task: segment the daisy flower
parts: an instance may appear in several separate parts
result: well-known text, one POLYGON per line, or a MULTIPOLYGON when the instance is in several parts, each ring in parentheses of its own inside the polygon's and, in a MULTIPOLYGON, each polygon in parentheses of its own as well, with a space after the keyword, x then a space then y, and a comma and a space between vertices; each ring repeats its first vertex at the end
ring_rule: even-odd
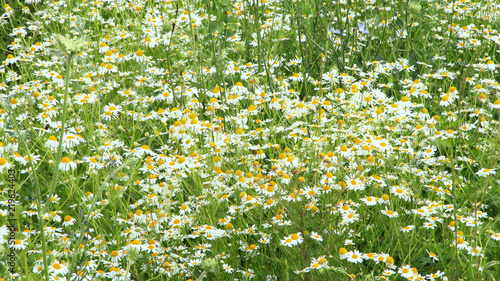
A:
POLYGON ((468 249, 468 254, 474 256, 478 256, 483 257, 482 251, 482 247, 478 246, 474 248, 470 247, 468 249))
POLYGON ((183 225, 182 221, 182 217, 180 216, 174 216, 170 219, 170 223, 169 224, 174 228, 178 228, 182 226, 183 225))
POLYGON ((146 56, 145 56, 143 51, 141 50, 139 50, 132 55, 133 59, 137 62, 145 62, 146 58, 146 56))
POLYGON ((342 220, 341 224, 344 225, 353 223, 359 220, 360 215, 352 211, 353 212, 343 213, 342 216, 342 220))
POLYGON ((493 109, 500 109, 500 100, 496 99, 498 100, 495 100, 495 102, 489 104, 489 106, 493 109))
POLYGON ((354 241, 351 239, 346 239, 344 243, 344 245, 348 246, 353 245, 355 245, 354 241))
POLYGON ((439 270, 435 273, 424 276, 428 279, 431 280, 436 280, 434 279, 442 277, 444 276, 444 272, 442 272, 439 270))
POLYGON ((391 210, 389 210, 388 211, 387 206, 385 210, 381 210, 381 213, 389 217, 390 218, 394 218, 399 216, 398 213, 391 210))
POLYGON ((457 247, 459 249, 467 249, 469 245, 470 244, 461 237, 458 237, 456 241, 454 241, 454 245, 455 243, 457 247))
POLYGON ((106 277, 111 279, 114 280, 129 280, 130 276, 130 273, 128 273, 123 269, 122 269, 115 267, 111 267, 109 271, 109 272, 106 273, 106 277))
POLYGON ((49 148, 53 150, 57 149, 59 143, 56 137, 52 135, 52 136, 49 137, 45 144, 45 147, 49 148))
POLYGON ((179 211, 180 215, 185 215, 186 213, 190 213, 192 210, 189 205, 190 205, 189 202, 185 202, 184 204, 180 206, 180 210, 179 211))
POLYGON ((112 104, 105 105, 103 110, 104 112, 102 116, 101 114, 101 118, 104 120, 108 120, 115 119, 121 111, 122 107, 119 105, 115 105, 111 103, 112 104))
POLYGON ((307 199, 311 199, 319 195, 321 190, 319 187, 308 187, 304 189, 304 195, 307 199))
POLYGON ((223 267, 224 271, 227 273, 232 273, 234 270, 234 268, 233 268, 229 265, 225 263, 224 262, 223 267))
POLYGON ((282 240, 280 241, 282 245, 289 247, 292 247, 296 245, 301 243, 303 240, 299 233, 295 233, 286 237, 282 240))
POLYGON ((405 187, 404 186, 394 185, 396 186, 392 186, 390 190, 392 194, 406 201, 410 201, 411 200, 412 192, 405 187))
POLYGON ((310 235, 310 239, 311 238, 319 242, 322 242, 323 240, 322 236, 317 233, 313 231, 312 231, 310 235))
POLYGON ((435 261, 439 261, 439 257, 434 253, 427 250, 426 250, 430 258, 434 260, 435 261))
POLYGON ((435 222, 429 221, 428 222, 424 222, 423 224, 423 228, 426 229, 435 229, 437 225, 436 224, 435 222))
POLYGON ((403 233, 407 233, 413 230, 415 227, 414 225, 409 225, 405 227, 400 229, 403 233))
POLYGON ((63 157, 60 164, 59 165, 59 169, 63 171, 67 171, 71 170, 76 169, 77 165, 77 164, 68 157, 63 157))
POLYGON ((10 169, 12 165, 8 162, 6 158, 0 157, 0 172, 5 170, 9 170, 10 169))
POLYGON ((12 249, 17 250, 23 250, 27 248, 28 244, 27 239, 23 240, 19 239, 15 239, 14 242, 14 244, 10 246, 12 249))
POLYGON ((298 82, 303 81, 303 75, 300 73, 295 73, 290 77, 288 79, 294 82, 298 82))
POLYGON ((15 64, 17 62, 17 58, 10 54, 9 54, 5 60, 6 65, 13 64, 15 64))
POLYGON ((494 233, 489 237, 492 239, 496 241, 500 241, 500 233, 494 233))
POLYGON ((264 209, 268 209, 276 205, 276 201, 273 199, 269 199, 265 202, 264 207, 264 209))
POLYGON ((348 257, 347 253, 348 253, 346 249, 345 248, 341 248, 340 247, 339 252, 340 259, 346 259, 348 257))
POLYGON ((346 179, 347 188, 348 190, 359 191, 357 190, 361 191, 365 189, 365 185, 364 182, 359 179, 355 178, 351 178, 353 179, 346 179))
POLYGON ((392 271, 394 270, 387 269, 383 271, 382 274, 384 277, 388 277, 395 274, 397 272, 392 271))
POLYGON ((414 269, 409 266, 411 265, 406 265, 402 267, 398 270, 398 273, 402 275, 402 276, 406 278, 410 278, 414 276, 416 273, 414 269))
POLYGON ((387 194, 383 194, 382 197, 379 198, 378 201, 379 204, 390 204, 389 197, 387 194))
POLYGON ((293 233, 295 234, 290 235, 290 238, 294 241, 295 245, 299 244, 303 242, 303 238, 301 237, 301 233, 299 232, 297 233, 293 233))
POLYGON ((56 259, 49 267, 49 273, 53 274, 54 275, 65 275, 68 273, 68 269, 66 265, 59 263, 58 259, 57 261, 56 259))
POLYGON ((317 258, 312 258, 311 264, 310 267, 311 269, 328 268, 328 261, 325 257, 324 255, 317 258))
POLYGON ((249 269, 245 271, 241 270, 238 270, 238 272, 241 272, 239 273, 243 274, 243 276, 245 280, 251 279, 255 277, 254 270, 250 269, 249 269))
POLYGON ((65 216, 64 219, 63 226, 69 226, 74 225, 74 224, 76 221, 77 220, 69 215, 65 216))
POLYGON ((347 256, 347 260, 352 263, 362 263, 363 261, 363 254, 356 250, 352 251, 351 251, 346 254, 347 256))
POLYGON ((483 168, 477 172, 476 171, 476 175, 477 175, 481 177, 487 177, 489 175, 494 175, 496 173, 495 170, 496 169, 489 169, 483 168))
POLYGON ((367 205, 368 206, 373 206, 377 204, 378 198, 376 197, 371 196, 369 197, 361 198, 361 201, 367 205))

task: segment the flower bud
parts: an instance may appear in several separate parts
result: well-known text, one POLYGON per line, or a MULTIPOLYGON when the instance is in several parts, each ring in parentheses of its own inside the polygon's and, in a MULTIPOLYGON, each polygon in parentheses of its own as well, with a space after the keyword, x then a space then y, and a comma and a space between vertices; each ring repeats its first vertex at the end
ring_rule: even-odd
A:
POLYGON ((214 258, 208 258, 204 260, 203 261, 202 268, 208 272, 216 273, 218 271, 218 267, 219 265, 216 259, 214 258))

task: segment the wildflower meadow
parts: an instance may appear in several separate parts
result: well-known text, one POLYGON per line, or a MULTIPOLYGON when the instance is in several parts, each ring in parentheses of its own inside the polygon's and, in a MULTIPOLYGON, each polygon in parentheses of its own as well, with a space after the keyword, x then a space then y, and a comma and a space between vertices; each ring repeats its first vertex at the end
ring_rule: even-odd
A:
POLYGON ((3 1, 0 30, 0 281, 183 280, 500 280, 500 4, 493 0, 143 0, 3 1))

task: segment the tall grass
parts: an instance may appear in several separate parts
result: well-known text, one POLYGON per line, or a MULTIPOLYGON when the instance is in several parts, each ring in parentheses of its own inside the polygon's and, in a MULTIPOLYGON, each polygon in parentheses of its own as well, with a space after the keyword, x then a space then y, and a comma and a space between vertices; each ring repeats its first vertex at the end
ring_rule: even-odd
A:
POLYGON ((500 146, 499 110, 500 106, 498 5, 485 1, 190 1, 62 2, 6 2, 1 23, 4 50, 0 88, 0 145, 1 219, 0 275, 6 280, 295 280, 494 280, 499 277, 500 207, 498 165, 500 146), (14 216, 10 217, 8 170, 14 170, 17 199, 14 216), (2 261, 14 250, 14 266, 2 261), (6 227, 15 218, 16 231, 6 227))

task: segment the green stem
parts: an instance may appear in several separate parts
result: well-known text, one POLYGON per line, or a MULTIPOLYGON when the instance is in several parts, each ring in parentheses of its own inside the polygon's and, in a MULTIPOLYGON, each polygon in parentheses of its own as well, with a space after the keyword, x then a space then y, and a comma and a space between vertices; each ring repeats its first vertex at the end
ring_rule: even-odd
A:
POLYGON ((49 194, 53 191, 56 183, 59 171, 59 163, 61 162, 62 150, 62 146, 65 128, 67 108, 67 100, 69 84, 69 78, 71 69, 72 55, 68 56, 66 64, 67 64, 66 68, 65 87, 63 99, 63 106, 62 119, 61 130, 59 138, 59 142, 57 152, 56 159, 53 176, 51 184, 49 188, 49 194))
MULTIPOLYGON (((54 170, 52 181, 49 187, 49 194, 52 194, 56 184, 59 171, 59 163, 61 162, 62 154, 62 146, 65 128, 66 119, 67 111, 67 100, 68 96, 69 80, 71 73, 72 58, 73 54, 68 54, 66 61, 65 87, 64 89, 63 104, 62 120, 60 136, 59 137, 59 141, 56 158, 54 170)), ((45 258, 44 259, 44 267, 46 271, 49 268, 45 264, 45 258)), ((47 273, 47 281, 48 279, 48 271, 47 273)), ((44 250, 44 257, 46 256, 44 250)))

